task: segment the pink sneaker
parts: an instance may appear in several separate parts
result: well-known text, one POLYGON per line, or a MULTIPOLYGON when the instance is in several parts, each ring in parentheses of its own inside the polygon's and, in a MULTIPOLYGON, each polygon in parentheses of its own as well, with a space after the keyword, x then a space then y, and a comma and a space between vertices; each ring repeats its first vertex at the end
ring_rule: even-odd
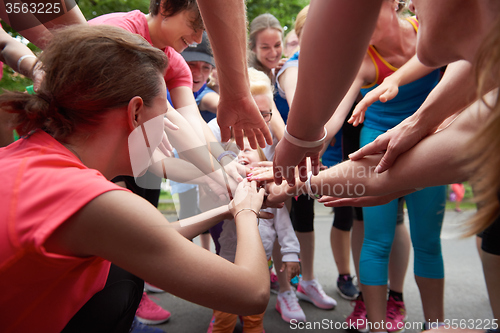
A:
POLYGON ((393 297, 389 297, 387 302, 386 319, 386 327, 388 332, 391 333, 397 332, 400 333, 404 332, 405 328, 405 322, 407 318, 405 306, 403 301, 396 301, 393 297))
POLYGON ((158 305, 149 298, 145 292, 144 292, 140 303, 136 313, 136 316, 139 321, 145 324, 160 324, 165 322, 169 320, 171 313, 158 305))
POLYGON ((300 281, 298 285, 297 292, 297 298, 313 303, 317 307, 323 309, 333 309, 338 304, 335 300, 327 295, 326 294, 317 279, 314 279, 310 281, 300 281))
POLYGON ((346 319, 346 324, 347 322, 351 330, 355 330, 359 332, 364 333, 368 332, 369 330, 367 323, 368 322, 367 317, 367 313, 364 301, 358 298, 355 302, 354 310, 346 319))
POLYGON ((306 320, 305 314, 300 306, 296 295, 293 290, 291 290, 278 294, 276 305, 276 310, 280 313, 283 320, 289 323, 293 320, 297 322, 305 322, 306 320))

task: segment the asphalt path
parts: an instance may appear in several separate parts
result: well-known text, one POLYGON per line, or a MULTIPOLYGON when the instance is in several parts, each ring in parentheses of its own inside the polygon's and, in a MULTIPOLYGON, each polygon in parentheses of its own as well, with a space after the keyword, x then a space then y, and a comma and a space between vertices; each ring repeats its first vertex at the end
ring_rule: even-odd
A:
MULTIPOLYGON (((461 238, 461 228, 465 221, 475 212, 471 211, 460 213, 446 211, 442 235, 442 248, 445 265, 445 315, 450 324, 467 325, 473 323, 474 327, 479 328, 491 321, 492 315, 489 303, 480 260, 477 250, 474 237, 461 238)), ((336 299, 339 305, 333 310, 321 310, 306 302, 299 301, 307 317, 307 323, 301 326, 286 323, 275 309, 276 295, 272 294, 263 320, 266 333, 283 332, 346 332, 341 325, 352 311, 351 302, 340 297, 336 290, 336 279, 338 275, 330 247, 330 231, 333 219, 332 210, 317 203, 315 219, 316 242, 315 255, 315 273, 326 293, 336 299)), ((206 333, 213 312, 207 308, 186 301, 167 293, 160 294, 150 294, 153 300, 172 313, 170 320, 164 324, 155 326, 171 333, 206 333)), ((421 332, 420 326, 424 319, 418 288, 413 277, 413 257, 411 257, 405 281, 404 296, 408 317, 406 333, 421 332)), ((241 332, 241 327, 237 327, 235 332, 241 332)), ((405 215, 405 223, 408 224, 408 219, 405 215)), ((351 262, 351 271, 355 272, 351 262)), ((173 216, 166 216, 171 221, 173 216)), ((195 243, 200 244, 196 237, 195 243)))

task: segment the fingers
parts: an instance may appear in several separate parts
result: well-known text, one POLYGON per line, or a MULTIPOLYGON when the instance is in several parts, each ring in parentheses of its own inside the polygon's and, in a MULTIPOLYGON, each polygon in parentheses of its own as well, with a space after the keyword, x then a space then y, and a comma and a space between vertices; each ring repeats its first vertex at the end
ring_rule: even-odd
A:
POLYGON ((164 127, 172 130, 177 130, 180 128, 168 119, 169 118, 164 117, 164 127))
MULTIPOLYGON (((259 129, 262 135, 264 136, 265 140, 265 141, 268 145, 272 145, 273 143, 273 139, 270 131, 268 126, 264 123, 265 125, 259 129)), ((265 143, 264 145, 261 145, 261 147, 265 147, 265 143)))
MULTIPOLYGON (((305 182, 307 179, 307 159, 305 156, 299 164, 298 163, 299 179, 303 182, 305 182)), ((315 160, 317 173, 319 172, 319 156, 316 161, 315 160)), ((295 178, 293 178, 293 184, 295 184, 295 178)), ((311 163, 311 168, 313 168, 313 166, 311 163)), ((287 181, 290 183, 287 177, 287 181)))
MULTIPOLYGON (((234 137, 236 144, 240 150, 241 149, 244 147, 244 134, 243 130, 239 129, 233 128, 234 137)), ((252 138, 248 137, 248 139, 249 142, 252 148, 254 149, 258 148, 256 146, 255 140, 252 136, 252 138), (251 145, 253 144, 254 146, 251 145)), ((230 141, 228 140, 232 137, 228 136, 230 137, 226 140, 222 140, 223 142, 230 141)), ((247 135, 248 136, 248 132, 247 135)))
POLYGON ((349 159, 353 161, 359 160, 360 159, 366 156, 376 154, 385 151, 387 147, 388 143, 385 139, 381 138, 384 135, 380 136, 372 142, 366 145, 355 152, 349 155, 349 159))
MULTIPOLYGON (((265 148, 266 146, 266 138, 263 132, 262 133, 262 129, 257 129, 259 130, 255 130, 254 133, 259 146, 262 148, 265 148)), ((269 144, 272 144, 272 139, 271 137, 271 143, 269 144)), ((265 127, 267 128, 267 124, 265 127)))
POLYGON ((273 169, 274 181, 277 185, 281 185, 282 181, 283 174, 282 173, 282 169, 281 167, 277 165, 276 161, 277 157, 277 155, 276 153, 273 159, 273 169))
POLYGON ((321 164, 319 160, 319 154, 315 154, 317 155, 311 156, 309 157, 311 162, 311 170, 314 176, 319 174, 321 164))
MULTIPOLYGON (((258 145, 258 144, 255 133, 252 129, 245 129, 244 131, 244 135, 245 135, 252 149, 257 149, 258 145)), ((243 144, 239 147, 243 148, 243 144)))
POLYGON ((391 167, 394 163, 399 153, 394 150, 396 149, 388 149, 376 167, 374 171, 377 173, 381 173, 385 171, 391 167))
POLYGON ((231 130, 229 126, 223 126, 219 123, 221 134, 221 142, 228 142, 231 138, 231 130))

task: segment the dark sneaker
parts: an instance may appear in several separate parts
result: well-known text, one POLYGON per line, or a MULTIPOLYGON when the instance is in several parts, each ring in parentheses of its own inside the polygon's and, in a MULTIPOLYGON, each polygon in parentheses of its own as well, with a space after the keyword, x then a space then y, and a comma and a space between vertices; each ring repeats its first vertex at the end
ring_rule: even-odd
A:
POLYGON ((348 275, 343 275, 337 279, 337 289, 342 298, 349 300, 356 300, 356 297, 357 299, 359 293, 358 289, 354 286, 352 277, 348 275))

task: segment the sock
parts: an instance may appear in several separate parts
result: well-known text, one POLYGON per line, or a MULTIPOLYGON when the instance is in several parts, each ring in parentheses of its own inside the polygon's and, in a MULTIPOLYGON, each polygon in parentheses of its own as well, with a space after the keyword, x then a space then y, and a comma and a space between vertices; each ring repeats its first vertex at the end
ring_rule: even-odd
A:
POLYGON ((303 286, 308 286, 313 283, 313 281, 317 280, 316 279, 315 277, 313 280, 309 280, 309 281, 302 280, 301 283, 303 286))
POLYGON ((350 274, 339 274, 338 280, 342 280, 346 281, 351 277, 350 274))
POLYGON ((392 291, 394 290, 389 290, 389 297, 392 297, 395 301, 399 302, 403 302, 403 294, 398 292, 392 291))

